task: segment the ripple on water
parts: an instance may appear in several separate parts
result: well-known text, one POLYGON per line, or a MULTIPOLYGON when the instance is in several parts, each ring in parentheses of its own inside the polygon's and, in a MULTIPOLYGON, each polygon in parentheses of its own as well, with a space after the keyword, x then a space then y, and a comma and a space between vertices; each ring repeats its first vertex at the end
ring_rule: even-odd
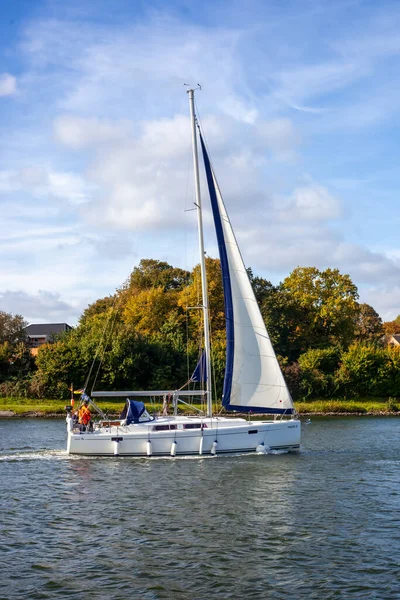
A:
POLYGON ((3 542, 0 546, 0 598, 35 598, 162 599, 232 599, 267 600, 397 598, 400 560, 398 470, 400 459, 396 421, 362 418, 351 426, 348 419, 314 420, 304 433, 302 453, 205 457, 100 458, 68 456, 65 451, 65 433, 62 421, 24 423, 17 420, 0 425, 3 450, 0 456, 2 523, 3 542))

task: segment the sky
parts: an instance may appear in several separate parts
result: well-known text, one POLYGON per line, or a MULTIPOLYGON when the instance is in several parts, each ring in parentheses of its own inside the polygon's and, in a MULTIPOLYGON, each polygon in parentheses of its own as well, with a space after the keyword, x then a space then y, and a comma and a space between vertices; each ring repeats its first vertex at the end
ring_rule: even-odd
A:
MULTIPOLYGON (((66 322, 74 326, 87 305, 119 288, 142 258, 155 258, 189 270, 198 262, 193 179, 188 99, 185 84, 203 87, 196 94, 197 110, 218 180, 246 266, 277 285, 297 266, 331 267, 348 274, 359 289, 360 301, 372 305, 384 320, 394 319, 400 312, 399 166, 400 110, 400 3, 396 0, 202 0, 134 0, 17 0, 0 2, 0 310, 24 316, 29 323, 66 322)), ((206 253, 218 256, 206 189, 203 193, 206 253)))

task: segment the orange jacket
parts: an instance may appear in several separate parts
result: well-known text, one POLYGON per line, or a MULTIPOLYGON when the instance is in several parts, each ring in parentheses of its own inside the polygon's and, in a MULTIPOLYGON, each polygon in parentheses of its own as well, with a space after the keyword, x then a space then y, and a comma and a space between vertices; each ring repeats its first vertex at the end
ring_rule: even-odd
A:
POLYGON ((79 413, 79 422, 80 424, 87 425, 91 419, 91 413, 89 409, 89 408, 84 405, 80 408, 79 413))

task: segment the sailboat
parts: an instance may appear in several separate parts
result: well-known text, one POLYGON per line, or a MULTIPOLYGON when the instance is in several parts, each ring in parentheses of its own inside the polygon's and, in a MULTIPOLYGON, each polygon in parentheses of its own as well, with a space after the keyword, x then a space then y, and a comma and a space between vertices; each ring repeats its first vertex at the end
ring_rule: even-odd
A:
POLYGON ((103 418, 85 431, 78 430, 73 421, 71 407, 67 407, 67 452, 71 454, 122 456, 210 455, 252 452, 265 453, 271 450, 298 450, 300 446, 301 426, 254 294, 209 157, 206 145, 195 114, 194 95, 195 89, 188 89, 190 112, 200 259, 205 353, 201 359, 205 390, 92 391, 89 397, 84 391, 82 399, 90 402, 103 418), (224 410, 266 416, 259 420, 213 415, 213 405, 209 318, 198 152, 198 138, 201 147, 217 239, 222 273, 226 327, 226 363, 222 399, 224 410), (108 421, 97 406, 94 398, 121 397, 127 400, 119 421, 108 421), (206 412, 192 416, 178 415, 177 407, 187 396, 199 396, 207 406, 206 412), (171 404, 174 413, 151 416, 140 398, 160 397, 171 404))

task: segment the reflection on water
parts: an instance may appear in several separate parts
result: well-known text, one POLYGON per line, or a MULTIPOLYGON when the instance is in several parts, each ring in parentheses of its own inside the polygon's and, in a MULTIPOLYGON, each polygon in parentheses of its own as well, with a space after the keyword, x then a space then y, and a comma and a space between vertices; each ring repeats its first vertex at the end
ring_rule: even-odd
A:
POLYGON ((0 420, 0 464, 3 543, 0 547, 0 598, 100 598, 253 599, 399 598, 398 583, 400 557, 399 514, 399 467, 398 420, 393 418, 343 418, 339 419, 316 419, 304 429, 302 453, 282 454, 177 458, 105 458, 69 457, 65 452, 65 430, 62 420, 0 420))

